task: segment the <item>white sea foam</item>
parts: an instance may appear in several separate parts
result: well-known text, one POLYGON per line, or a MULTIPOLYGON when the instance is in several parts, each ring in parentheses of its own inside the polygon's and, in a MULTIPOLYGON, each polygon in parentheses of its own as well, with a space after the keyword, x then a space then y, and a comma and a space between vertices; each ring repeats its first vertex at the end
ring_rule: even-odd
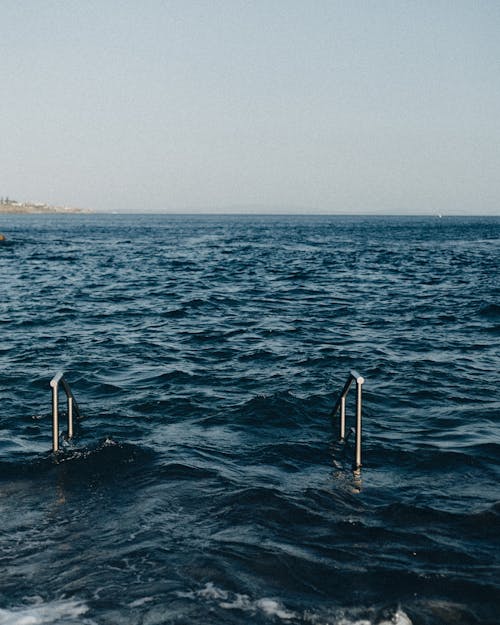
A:
POLYGON ((398 608, 389 619, 377 620, 361 619, 351 616, 330 614, 326 616, 309 610, 300 612, 289 609, 276 599, 267 597, 255 599, 246 594, 232 593, 226 590, 219 588, 212 583, 207 583, 203 588, 195 592, 183 593, 178 593, 179 596, 190 598, 198 597, 208 601, 215 601, 222 609, 237 610, 254 614, 260 614, 273 619, 279 619, 285 622, 293 623, 295 621, 306 622, 317 625, 412 625, 412 621, 402 609, 398 608))
POLYGON ((197 594, 202 597, 206 599, 212 599, 216 600, 221 599, 227 599, 229 593, 217 587, 212 583, 207 583, 204 588, 200 590, 197 594))
POLYGON ((207 583, 203 588, 195 592, 182 593, 178 593, 178 597, 193 598, 198 597, 208 601, 216 601, 221 608, 231 610, 238 610, 253 613, 260 613, 270 617, 274 617, 286 621, 299 617, 298 613, 288 610, 277 600, 270 598, 253 599, 249 596, 245 594, 233 593, 217 587, 212 583, 207 583))
POLYGON ((298 615, 294 612, 285 609, 279 602, 272 599, 265 598, 257 601, 256 603, 257 607, 261 610, 267 615, 271 616, 275 616, 283 620, 289 620, 297 617, 298 615))
POLYGON ((265 598, 253 600, 248 596, 243 594, 237 594, 229 601, 225 601, 218 604, 225 609, 235 609, 253 613, 260 612, 270 617, 275 617, 287 621, 298 617, 298 614, 286 609, 279 601, 269 598, 265 598))
POLYGON ((67 625, 93 625, 93 621, 81 617, 88 612, 88 607, 82 602, 71 600, 60 600, 47 603, 43 602, 40 598, 35 598, 30 605, 17 606, 10 609, 0 609, 0 625, 48 625, 52 624, 67 625))
POLYGON ((375 621, 371 621, 367 619, 355 620, 347 618, 343 618, 337 621, 334 621, 335 625, 412 625, 412 621, 404 611, 399 608, 396 611, 389 620, 385 619, 381 621, 377 620, 375 621))
POLYGON ((149 596, 138 599, 136 600, 135 600, 128 604, 130 608, 133 608, 140 607, 154 600, 154 598, 149 596))
POLYGON ((399 608, 394 615, 390 621, 385 621, 379 624, 381 625, 412 625, 412 621, 404 611, 399 608))

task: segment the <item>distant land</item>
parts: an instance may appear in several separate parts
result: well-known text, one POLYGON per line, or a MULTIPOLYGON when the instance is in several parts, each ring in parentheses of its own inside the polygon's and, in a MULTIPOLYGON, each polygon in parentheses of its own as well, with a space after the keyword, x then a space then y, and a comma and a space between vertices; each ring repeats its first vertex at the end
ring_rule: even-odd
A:
POLYGON ((0 214, 32 214, 55 213, 67 213, 71 214, 76 213, 91 213, 91 210, 71 207, 52 206, 44 203, 26 202, 20 202, 6 198, 0 198, 0 214))

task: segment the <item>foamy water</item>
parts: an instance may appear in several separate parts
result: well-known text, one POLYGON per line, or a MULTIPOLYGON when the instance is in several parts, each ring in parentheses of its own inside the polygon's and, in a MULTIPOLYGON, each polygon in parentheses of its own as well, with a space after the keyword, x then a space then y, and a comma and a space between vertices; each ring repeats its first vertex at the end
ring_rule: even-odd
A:
POLYGON ((87 606, 80 602, 69 600, 63 600, 46 603, 39 597, 35 597, 27 604, 9 609, 0 609, 0 625, 48 625, 52 624, 69 625, 73 624, 94 625, 94 622, 84 617, 88 610, 87 606))

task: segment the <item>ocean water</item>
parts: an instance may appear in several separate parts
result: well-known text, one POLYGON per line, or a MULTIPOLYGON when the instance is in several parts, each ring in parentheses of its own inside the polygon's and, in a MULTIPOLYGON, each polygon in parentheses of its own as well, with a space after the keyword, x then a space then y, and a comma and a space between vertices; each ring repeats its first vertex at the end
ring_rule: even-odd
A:
MULTIPOLYGON (((498 384, 500 352, 499 218, 466 218, 83 215, 8 216, 0 217, 0 229, 8 239, 0 248, 0 624, 249 624, 379 625, 496 624, 500 622, 500 411, 498 384), (352 368, 364 375, 363 468, 353 472, 353 441, 338 443, 338 426, 329 413, 352 368), (51 454, 50 378, 63 369, 84 415, 76 437, 51 454)), ((347 412, 351 426, 354 408, 350 397, 347 412)))

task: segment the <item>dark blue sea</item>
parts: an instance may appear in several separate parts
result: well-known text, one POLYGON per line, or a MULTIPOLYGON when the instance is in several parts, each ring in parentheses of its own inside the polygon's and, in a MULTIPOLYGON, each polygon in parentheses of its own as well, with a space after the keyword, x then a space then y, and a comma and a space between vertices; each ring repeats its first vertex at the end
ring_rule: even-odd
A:
MULTIPOLYGON (((336 625, 459 625, 500 623, 500 340, 500 218, 419 217, 86 215, 2 215, 0 229, 8 239, 0 247, 0 624, 199 625, 287 624, 336 625), (352 368, 364 376, 362 469, 353 471, 353 438, 338 442, 338 423, 329 414, 352 368), (84 416, 76 436, 51 453, 51 377, 63 370, 84 416)), ((348 427, 354 416, 354 395, 347 400, 348 427)))

